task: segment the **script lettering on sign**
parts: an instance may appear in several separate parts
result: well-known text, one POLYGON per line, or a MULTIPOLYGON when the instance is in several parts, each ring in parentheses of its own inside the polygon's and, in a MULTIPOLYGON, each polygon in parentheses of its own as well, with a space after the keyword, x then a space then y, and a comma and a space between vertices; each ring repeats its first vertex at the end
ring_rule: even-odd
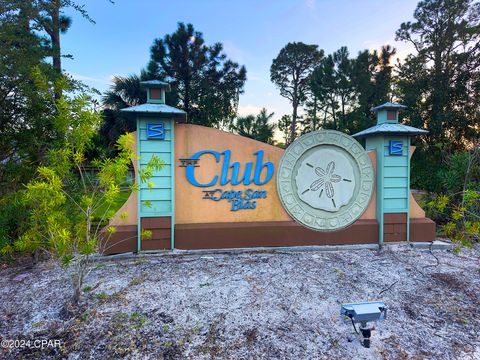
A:
POLYGON ((214 188, 203 190, 203 199, 219 202, 219 201, 224 200, 230 204, 230 210, 233 211, 252 209, 256 209, 258 199, 267 199, 267 191, 260 188, 248 188, 244 190, 225 189, 224 186, 253 185, 262 186, 272 179, 274 172, 274 164, 271 162, 264 162, 264 151, 260 150, 254 153, 255 161, 242 164, 236 161, 231 162, 231 151, 227 150, 220 152, 212 150, 205 150, 197 152, 188 158, 181 158, 179 167, 185 167, 185 174, 188 182, 194 186, 204 188, 214 188), (211 174, 209 180, 200 181, 196 176, 196 172, 200 165, 201 158, 207 156, 213 156, 216 163, 221 163, 221 170, 220 174, 211 174))
POLYGON ((256 209, 256 199, 267 199, 267 190, 257 190, 249 188, 244 191, 240 190, 225 190, 218 188, 211 190, 203 190, 204 195, 203 199, 206 199, 216 201, 227 200, 225 201, 231 204, 231 211, 236 211, 246 209, 256 209))

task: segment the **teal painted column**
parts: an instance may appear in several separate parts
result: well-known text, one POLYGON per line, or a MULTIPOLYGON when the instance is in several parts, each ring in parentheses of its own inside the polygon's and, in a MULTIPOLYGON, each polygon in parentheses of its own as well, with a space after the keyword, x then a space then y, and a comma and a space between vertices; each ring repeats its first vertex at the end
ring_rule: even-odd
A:
POLYGON ((152 80, 139 83, 147 92, 147 103, 121 110, 129 114, 134 114, 136 121, 137 135, 138 175, 137 173, 139 187, 138 200, 137 252, 141 251, 142 218, 170 217, 171 221, 171 250, 175 247, 174 235, 175 221, 175 205, 174 152, 174 128, 176 122, 186 122, 186 112, 165 104, 165 91, 169 89, 169 84, 156 80, 152 80), (140 172, 146 167, 152 156, 156 156, 165 164, 160 171, 156 171, 147 183, 142 183, 140 179, 140 172))
MULTIPOLYGON (((164 119, 154 116, 150 116, 142 115, 137 122, 138 150, 139 157, 138 164, 139 170, 144 169, 146 165, 150 160, 152 156, 156 155, 164 164, 163 168, 159 171, 155 172, 150 180, 152 187, 147 183, 140 183, 140 190, 138 195, 139 209, 138 216, 139 232, 141 232, 141 219, 147 217, 171 217, 172 230, 174 226, 174 172, 172 159, 174 158, 174 143, 173 132, 174 124, 172 119, 164 119), (153 139, 148 137, 148 127, 159 126, 163 127, 164 135, 164 139, 153 139)), ((171 249, 174 247, 174 232, 172 231, 171 249)), ((141 239, 139 238, 138 246, 140 250, 141 239)))
POLYGON ((175 124, 172 119, 171 128, 171 148, 170 157, 171 175, 170 180, 171 178, 171 202, 172 206, 171 221, 171 250, 175 249, 175 241, 174 237, 175 233, 175 176, 175 171, 174 167, 175 161, 175 151, 174 153, 175 146, 174 142, 175 138, 175 124))
POLYGON ((384 165, 383 146, 384 142, 382 136, 374 136, 366 139, 365 147, 367 151, 370 150, 376 150, 376 218, 379 224, 379 244, 383 246, 384 240, 384 223, 383 219, 384 215, 384 180, 383 171, 384 165))
POLYGON ((406 241, 410 241, 410 136, 417 134, 426 134, 426 130, 418 129, 398 123, 399 111, 406 106, 390 103, 386 103, 372 109, 377 115, 377 125, 358 133, 352 136, 366 138, 365 146, 366 150, 375 150, 377 155, 376 190, 376 217, 379 224, 379 245, 383 246, 385 233, 384 220, 385 214, 406 214, 406 241))

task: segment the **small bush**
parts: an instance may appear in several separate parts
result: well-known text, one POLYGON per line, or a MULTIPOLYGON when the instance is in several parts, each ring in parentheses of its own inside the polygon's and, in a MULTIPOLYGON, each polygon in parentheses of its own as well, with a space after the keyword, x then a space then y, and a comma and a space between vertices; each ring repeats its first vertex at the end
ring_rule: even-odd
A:
MULTIPOLYGON (((25 205, 28 218, 25 222, 26 230, 16 237, 14 245, 17 251, 44 251, 56 260, 66 269, 70 269, 69 273, 73 287, 72 305, 78 305, 82 291, 84 279, 92 269, 92 254, 103 252, 105 243, 116 230, 114 226, 107 227, 104 235, 101 224, 107 223, 115 213, 114 209, 122 199, 121 187, 128 173, 131 162, 138 160, 134 147, 134 136, 129 133, 122 135, 117 142, 118 152, 115 156, 88 161, 86 153, 92 143, 92 138, 96 131, 101 120, 100 115, 94 108, 91 97, 81 93, 71 98, 61 97, 55 101, 57 113, 54 119, 54 124, 59 133, 63 134, 64 140, 62 145, 53 147, 48 151, 45 162, 38 167, 34 177, 26 186, 22 194, 22 201, 25 205), (92 173, 91 167, 98 170, 92 173)), ((140 182, 155 185, 149 181, 155 172, 160 171, 164 164, 157 155, 153 155, 145 166, 139 170, 140 182)), ((134 182, 128 191, 138 191, 140 185, 134 182)), ((45 93, 52 90, 45 86, 45 93)))
POLYGON ((0 199, 0 258, 7 258, 13 254, 14 249, 13 244, 15 239, 21 235, 25 229, 26 223, 28 216, 24 202, 22 200, 22 192, 14 192, 6 195, 0 199))
POLYGON ((444 193, 432 197, 427 203, 426 209, 428 216, 432 218, 438 223, 443 234, 448 237, 461 246, 469 247, 480 241, 480 147, 475 147, 471 152, 464 152, 455 154, 449 157, 447 164, 440 172, 440 178, 444 189, 444 193))

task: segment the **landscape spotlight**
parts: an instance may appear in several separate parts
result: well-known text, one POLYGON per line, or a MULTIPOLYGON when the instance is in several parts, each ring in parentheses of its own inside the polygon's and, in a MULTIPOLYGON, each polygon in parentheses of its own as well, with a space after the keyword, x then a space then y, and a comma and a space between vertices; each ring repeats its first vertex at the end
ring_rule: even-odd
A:
POLYGON ((386 318, 387 306, 382 302, 365 302, 361 303, 341 304, 341 315, 345 322, 351 322, 357 334, 359 334, 354 323, 360 323, 360 332, 362 336, 361 343, 363 347, 370 348, 370 342, 371 332, 373 328, 367 324, 369 322, 383 320, 386 318))

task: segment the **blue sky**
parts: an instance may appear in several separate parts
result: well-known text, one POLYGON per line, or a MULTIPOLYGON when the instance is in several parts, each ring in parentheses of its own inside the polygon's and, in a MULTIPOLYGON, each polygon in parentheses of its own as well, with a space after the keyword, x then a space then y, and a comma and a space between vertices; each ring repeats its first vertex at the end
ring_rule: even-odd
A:
POLYGON ((328 54, 343 46, 347 46, 352 56, 362 49, 377 49, 388 43, 398 48, 397 57, 402 58, 412 50, 407 44, 395 42, 395 32, 401 23, 411 19, 418 0, 234 0, 116 0, 113 5, 107 0, 78 0, 83 3, 96 24, 92 24, 75 13, 69 13, 73 19, 72 27, 62 38, 62 52, 73 55, 74 60, 64 59, 63 66, 68 73, 101 91, 108 89, 112 75, 125 76, 139 72, 149 61, 149 49, 154 39, 175 31, 179 21, 192 23, 197 31, 201 31, 207 44, 222 42, 227 55, 247 68, 247 80, 244 93, 240 99, 239 114, 257 113, 262 106, 275 113, 274 120, 292 111, 288 101, 280 96, 278 91, 269 79, 270 65, 282 47, 289 42, 296 41, 319 45, 328 54))

